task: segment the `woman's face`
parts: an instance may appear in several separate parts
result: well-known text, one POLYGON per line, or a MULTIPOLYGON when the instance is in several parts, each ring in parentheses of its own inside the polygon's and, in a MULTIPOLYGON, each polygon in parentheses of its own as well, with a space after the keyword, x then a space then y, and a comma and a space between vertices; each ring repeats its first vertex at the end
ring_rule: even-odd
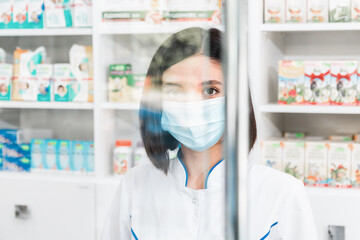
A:
POLYGON ((189 57, 174 65, 164 72, 163 77, 163 100, 168 101, 190 101, 188 102, 198 101, 216 98, 224 96, 224 82, 221 64, 205 56, 199 54, 189 57))

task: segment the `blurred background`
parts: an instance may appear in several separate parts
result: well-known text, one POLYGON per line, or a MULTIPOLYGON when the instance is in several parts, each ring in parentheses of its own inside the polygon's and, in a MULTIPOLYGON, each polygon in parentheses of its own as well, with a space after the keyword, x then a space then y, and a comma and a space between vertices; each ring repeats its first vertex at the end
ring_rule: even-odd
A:
MULTIPOLYGON (((139 134, 138 111, 147 68, 153 55, 161 43, 173 33, 186 28, 196 26, 207 28, 214 27, 224 30, 222 18, 224 1, 218 0, 176 1, 166 0, 0 0, 0 240, 51 239, 99 239, 116 189, 123 175, 131 168, 149 162, 139 134)), ((359 209, 360 194, 360 67, 360 0, 253 0, 248 3, 248 53, 249 77, 258 127, 258 145, 259 163, 272 167, 290 174, 304 182, 313 210, 320 240, 331 239, 356 240, 360 234, 359 209)))

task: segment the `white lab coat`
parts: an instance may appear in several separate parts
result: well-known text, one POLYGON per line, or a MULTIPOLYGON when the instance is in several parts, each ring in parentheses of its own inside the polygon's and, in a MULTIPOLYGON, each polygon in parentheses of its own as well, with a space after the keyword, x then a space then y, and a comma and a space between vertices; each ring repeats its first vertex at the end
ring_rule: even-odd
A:
MULTIPOLYGON (((169 172, 167 176, 150 164, 137 167, 131 170, 122 180, 115 197, 104 231, 103 240, 216 240, 225 239, 224 201, 225 197, 224 187, 225 181, 225 161, 219 162, 209 173, 206 182, 206 189, 194 190, 186 187, 187 179, 187 170, 178 158, 171 160, 169 172)), ((248 181, 248 213, 249 219, 248 224, 249 240, 317 240, 317 235, 311 209, 302 183, 291 176, 267 167, 256 164, 249 160, 248 181)))

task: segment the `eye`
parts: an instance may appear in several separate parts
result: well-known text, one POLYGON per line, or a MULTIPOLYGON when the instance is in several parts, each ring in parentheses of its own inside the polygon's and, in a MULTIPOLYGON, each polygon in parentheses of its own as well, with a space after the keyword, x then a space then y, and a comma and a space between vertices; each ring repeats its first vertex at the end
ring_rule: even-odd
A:
POLYGON ((203 90, 203 94, 207 96, 213 96, 219 93, 219 90, 218 89, 213 87, 208 87, 210 88, 206 88, 203 90))

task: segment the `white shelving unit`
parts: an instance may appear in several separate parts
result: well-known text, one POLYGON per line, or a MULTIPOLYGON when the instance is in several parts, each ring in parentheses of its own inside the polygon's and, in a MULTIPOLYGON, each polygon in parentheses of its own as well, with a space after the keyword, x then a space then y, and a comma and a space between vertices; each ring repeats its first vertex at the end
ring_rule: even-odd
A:
POLYGON ((283 23, 285 24, 261 24, 260 29, 264 32, 320 32, 333 31, 337 32, 346 31, 359 31, 360 29, 360 23, 305 23, 293 24, 289 24, 283 23))
MULTIPOLYGON (((288 24, 263 24, 263 0, 249 1, 249 72, 257 119, 259 141, 271 137, 281 137, 284 131, 306 132, 310 135, 327 137, 332 134, 353 133, 360 131, 360 107, 356 106, 289 106, 277 104, 278 84, 278 60, 307 60, 360 59, 360 46, 357 40, 360 36, 360 23, 288 24)), ((357 239, 360 233, 360 228, 350 221, 356 218, 358 213, 355 209, 360 196, 360 189, 348 189, 314 188, 308 187, 306 188, 314 213, 320 240, 328 239, 327 232, 327 225, 336 225, 345 226, 346 239, 357 239)))
MULTIPOLYGON (((35 29, 0 29, 0 45, 10 56, 17 46, 26 49, 34 49, 43 45, 47 51, 47 58, 49 63, 69 63, 69 48, 74 44, 93 45, 94 87, 94 103, 54 102, 0 102, 0 128, 11 127, 31 129, 50 129, 55 139, 91 140, 95 141, 95 172, 93 176, 33 173, 28 174, 0 172, 0 187, 6 187, 6 191, 16 191, 17 194, 5 199, 4 204, 0 204, 0 212, 5 212, 4 216, 0 213, 0 225, 6 225, 7 220, 13 217, 14 204, 22 203, 30 206, 35 217, 50 211, 53 204, 60 212, 53 216, 64 216, 72 213, 81 212, 85 221, 81 221, 80 217, 61 219, 48 218, 47 224, 56 227, 55 221, 66 222, 68 228, 79 226, 72 232, 79 233, 86 229, 86 235, 68 236, 59 235, 57 239, 87 239, 91 240, 100 239, 103 225, 116 189, 121 179, 112 175, 112 154, 116 139, 128 139, 132 140, 134 147, 140 139, 138 115, 140 103, 114 103, 108 102, 107 88, 109 64, 132 63, 132 72, 141 74, 146 73, 148 66, 153 55, 159 46, 170 34, 189 27, 221 27, 207 22, 165 23, 155 25, 141 22, 107 23, 102 22, 101 13, 103 1, 93 0, 93 28, 35 29), (61 197, 54 198, 52 203, 46 201, 47 195, 44 191, 57 192, 68 199, 76 199, 74 205, 70 204, 61 197), (79 202, 83 202, 80 211, 65 206, 72 206, 76 209, 79 202), (35 195, 40 196, 45 199, 36 202, 35 195)), ((0 232, 0 239, 10 239, 10 233, 12 239, 26 239, 30 237, 42 240, 57 230, 51 227, 43 233, 38 229, 41 219, 31 219, 26 226, 16 223, 4 232, 0 232)))
POLYGON ((262 105, 259 107, 259 111, 263 113, 293 113, 314 114, 334 114, 359 115, 360 113, 360 107, 356 106, 313 106, 297 105, 291 106, 287 105, 269 104, 265 104, 267 105, 262 105))

